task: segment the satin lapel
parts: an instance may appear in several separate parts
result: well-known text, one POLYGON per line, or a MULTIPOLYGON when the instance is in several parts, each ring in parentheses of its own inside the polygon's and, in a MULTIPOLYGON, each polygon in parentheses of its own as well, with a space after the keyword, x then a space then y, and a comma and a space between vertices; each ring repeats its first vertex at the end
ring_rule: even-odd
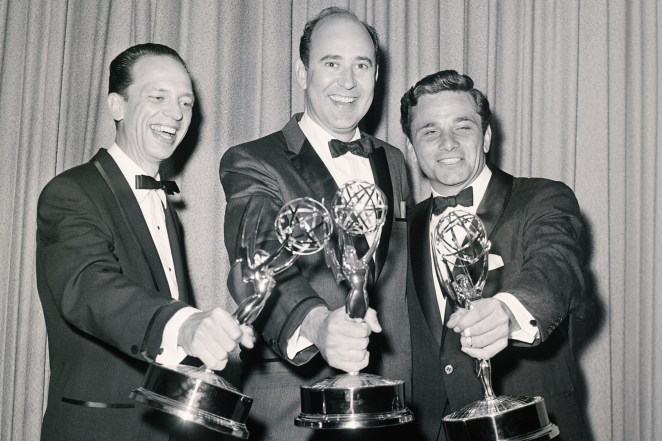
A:
POLYGON ((386 220, 381 232, 380 242, 375 255, 376 269, 375 280, 378 279, 387 257, 395 212, 394 211, 394 205, 393 190, 390 172, 384 147, 380 147, 375 149, 369 157, 371 167, 376 186, 381 189, 387 198, 388 206, 388 210, 386 220))
POLYGON ((490 165, 492 174, 485 193, 478 208, 476 213, 484 223, 488 239, 501 216, 511 195, 513 182, 513 177, 497 168, 490 165))
POLYGON ((115 197, 120 212, 137 246, 141 249, 141 253, 147 264, 155 284, 154 289, 158 291, 165 296, 171 297, 166 277, 157 251, 139 205, 130 187, 116 163, 105 149, 101 149, 92 160, 99 170, 115 197))
POLYGON ((186 303, 189 303, 188 281, 187 276, 184 255, 182 248, 183 241, 180 234, 179 221, 172 205, 168 200, 165 211, 166 227, 168 234, 171 252, 175 269, 179 294, 179 300, 186 303))
POLYGON ((297 155, 290 150, 286 151, 294 167, 311 189, 314 196, 320 203, 324 199, 324 205, 330 208, 333 199, 338 189, 338 186, 328 170, 311 145, 305 137, 302 145, 297 155))
POLYGON ((435 291, 433 277, 436 277, 433 268, 430 255, 429 224, 431 205, 431 197, 415 206, 412 211, 409 228, 409 236, 411 267, 416 291, 422 311, 431 330, 440 347, 442 342, 443 325, 435 291))

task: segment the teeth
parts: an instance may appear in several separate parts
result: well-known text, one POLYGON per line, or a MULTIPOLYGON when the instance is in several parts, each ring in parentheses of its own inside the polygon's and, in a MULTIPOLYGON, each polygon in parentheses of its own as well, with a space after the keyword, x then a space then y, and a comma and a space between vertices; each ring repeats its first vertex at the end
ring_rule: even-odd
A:
POLYGON ((331 100, 342 103, 351 103, 355 101, 357 99, 354 97, 345 97, 336 95, 333 95, 329 96, 331 100))
POLYGON ((152 125, 149 127, 153 130, 154 130, 167 133, 171 135, 175 135, 176 131, 176 130, 170 127, 158 125, 152 125))
POLYGON ((457 163, 461 161, 461 158, 448 158, 446 159, 441 159, 437 162, 439 162, 445 165, 452 165, 457 163))

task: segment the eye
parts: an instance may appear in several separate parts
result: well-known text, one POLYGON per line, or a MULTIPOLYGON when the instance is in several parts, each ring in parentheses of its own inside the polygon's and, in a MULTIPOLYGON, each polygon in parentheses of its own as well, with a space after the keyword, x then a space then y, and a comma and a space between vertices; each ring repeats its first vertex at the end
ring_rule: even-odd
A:
POLYGON ((151 94, 150 99, 156 102, 160 102, 164 101, 165 97, 161 95, 152 95, 151 94))
POLYGON ((192 109, 194 105, 194 101, 184 100, 182 101, 180 101, 180 105, 185 108, 188 109, 192 109))
POLYGON ((370 69, 370 65, 366 63, 358 63, 356 66, 357 69, 360 70, 366 70, 370 69))
POLYGON ((333 61, 326 61, 325 64, 325 66, 329 67, 334 68, 338 67, 339 65, 337 62, 333 61))

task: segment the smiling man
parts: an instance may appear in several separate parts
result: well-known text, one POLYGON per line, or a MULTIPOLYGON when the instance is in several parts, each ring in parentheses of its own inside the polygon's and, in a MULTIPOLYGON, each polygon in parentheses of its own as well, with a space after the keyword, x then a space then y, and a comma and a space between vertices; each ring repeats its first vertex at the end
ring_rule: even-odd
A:
MULTIPOLYGON (((272 250, 279 245, 273 229, 275 215, 284 204, 295 198, 311 197, 329 206, 337 189, 351 179, 361 179, 374 183, 384 191, 389 201, 388 220, 383 228, 368 288, 371 307, 363 324, 347 318, 344 303, 350 288, 347 282, 337 283, 322 254, 300 257, 295 265, 277 277, 276 287, 254 326, 262 337, 257 350, 241 352, 244 363, 244 391, 255 399, 248 422, 252 440, 367 439, 385 435, 377 428, 371 432, 339 430, 320 433, 294 426, 294 420, 300 411, 300 385, 307 385, 330 375, 360 370, 377 373, 389 378, 408 380, 410 369, 409 329, 404 295, 406 263, 406 227, 404 207, 410 197, 403 154, 398 149, 359 130, 358 125, 370 107, 378 74, 378 37, 376 31, 345 9, 327 8, 306 24, 294 68, 296 79, 305 92, 304 114, 296 114, 282 130, 257 140, 230 148, 221 159, 220 178, 226 195, 225 242, 231 262, 240 257, 238 227, 243 216, 260 220, 257 230, 257 248, 272 250), (340 141, 357 141, 354 146, 339 145, 340 141)), ((241 283, 241 266, 236 262, 229 278, 230 291, 237 303, 248 295, 247 286, 241 283)))
POLYGON ((229 313, 220 308, 202 312, 187 305, 190 299, 186 267, 183 256, 179 221, 165 194, 179 191, 173 181, 158 181, 160 163, 170 157, 185 136, 191 121, 194 98, 192 83, 184 62, 173 49, 161 45, 148 43, 131 47, 120 54, 111 63, 107 104, 116 123, 116 141, 109 149, 100 149, 90 162, 68 170, 52 179, 41 192, 38 205, 37 256, 37 283, 47 327, 51 373, 48 402, 42 425, 42 440, 165 440, 186 439, 184 429, 175 417, 136 404, 128 398, 131 391, 141 385, 150 359, 165 364, 177 364, 188 355, 197 357, 209 367, 219 370, 226 366, 228 354, 239 342, 252 348, 253 336, 251 328, 239 326, 229 313))
POLYGON ((568 340, 568 318, 583 289, 583 266, 579 238, 582 225, 578 204, 573 192, 563 183, 546 179, 513 177, 485 161, 492 140, 490 104, 483 93, 474 88, 470 77, 448 69, 422 78, 401 99, 401 126, 416 154, 418 164, 431 183, 432 195, 411 209, 409 218, 410 270, 408 275, 407 298, 410 315, 413 361, 413 409, 417 417, 414 424, 422 433, 417 439, 424 441, 447 441, 441 418, 483 397, 483 390, 474 370, 474 359, 492 359, 492 378, 496 395, 543 396, 552 422, 560 428, 560 440, 589 440, 575 392, 577 369, 568 340), (463 210, 481 217, 491 244, 488 271, 482 299, 472 302, 472 308, 453 311, 437 280, 432 257, 432 234, 441 218, 454 210, 463 210))

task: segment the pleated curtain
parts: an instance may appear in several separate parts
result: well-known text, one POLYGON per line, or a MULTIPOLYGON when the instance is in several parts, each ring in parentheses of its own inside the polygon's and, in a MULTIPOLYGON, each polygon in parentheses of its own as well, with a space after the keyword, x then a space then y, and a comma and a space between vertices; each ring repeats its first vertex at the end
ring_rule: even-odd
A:
MULTIPOLYGON (((657 151, 662 142, 662 4, 655 0, 354 0, 346 1, 298 0, 0 0, 0 333, 0 440, 37 440, 49 385, 48 342, 36 287, 35 268, 36 203, 41 189, 56 174, 89 160, 98 149, 112 145, 115 129, 106 105, 108 65, 117 54, 132 44, 153 41, 174 47, 188 63, 198 99, 191 131, 164 171, 176 179, 182 191, 177 204, 182 219, 194 293, 198 306, 235 308, 225 285, 229 264, 223 244, 224 195, 217 175, 220 156, 231 146, 279 130, 294 112, 303 111, 303 94, 291 73, 304 23, 325 6, 345 6, 376 27, 381 36, 383 54, 375 100, 363 128, 402 149, 407 156, 417 201, 429 196, 429 188, 399 127, 399 101, 403 93, 423 76, 444 68, 469 74, 489 98, 494 114, 491 160, 511 174, 559 179, 575 190, 587 228, 582 239, 587 261, 588 290, 572 323, 572 336, 581 369, 580 390, 595 441, 662 440, 662 346, 653 342, 662 326, 662 255, 662 156, 657 151)), ((226 372, 231 377, 238 372, 235 363, 226 372)))

